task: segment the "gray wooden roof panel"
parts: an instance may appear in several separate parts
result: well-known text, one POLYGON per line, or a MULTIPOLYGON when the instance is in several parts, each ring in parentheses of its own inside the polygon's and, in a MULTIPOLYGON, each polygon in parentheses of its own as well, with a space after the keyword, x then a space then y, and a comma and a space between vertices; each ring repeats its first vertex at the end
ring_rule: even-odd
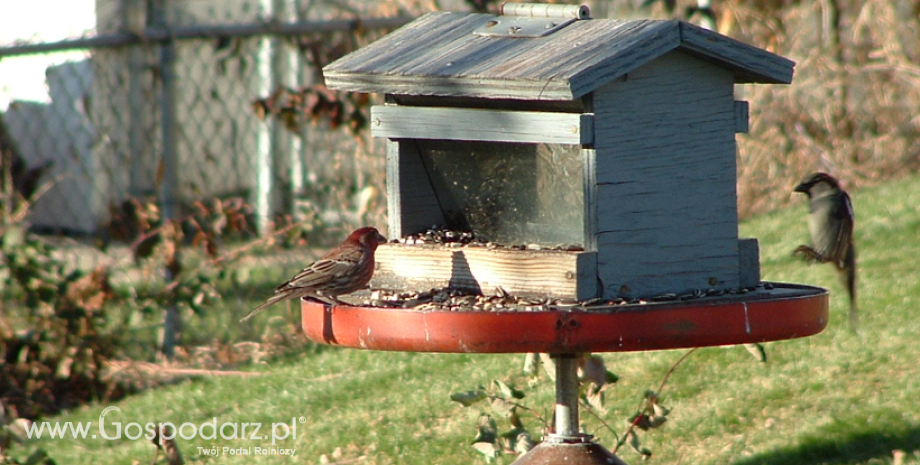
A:
POLYGON ((479 24, 479 18, 437 14, 427 14, 368 46, 362 48, 327 66, 327 70, 335 70, 346 67, 349 73, 396 73, 398 69, 411 69, 418 66, 422 66, 436 59, 438 55, 444 55, 446 50, 430 46, 434 44, 450 44, 469 35, 471 28, 479 24))
POLYGON ((598 50, 585 53, 581 61, 572 65, 568 79, 571 84, 573 95, 581 96, 657 58, 674 49, 679 45, 680 37, 674 29, 667 27, 667 22, 654 22, 648 21, 641 24, 631 24, 623 28, 623 39, 612 38, 616 45, 603 47, 602 43, 598 50))
POLYGON ((541 38, 482 37, 471 32, 496 16, 488 14, 434 12, 426 15, 373 43, 326 66, 324 72, 328 87, 350 91, 418 95, 432 95, 549 100, 568 100, 575 99, 672 50, 678 49, 734 71, 736 82, 790 83, 794 63, 768 52, 683 22, 652 20, 586 20, 576 21, 556 32, 541 38))
POLYGON ((736 76, 736 82, 747 83, 759 82, 768 83, 791 83, 793 71, 793 62, 762 49, 744 44, 711 31, 685 23, 679 23, 681 35, 681 50, 694 55, 705 57, 722 65, 735 70, 736 76), (739 48, 738 43, 744 46, 739 48))
MULTIPOLYGON (((560 36, 557 42, 570 50, 555 57, 552 66, 543 65, 543 70, 537 72, 535 76, 539 78, 551 76, 569 78, 589 69, 605 65, 613 65, 619 68, 628 67, 630 55, 634 54, 637 48, 645 48, 651 38, 653 42, 657 37, 647 33, 660 28, 661 23, 656 23, 643 21, 619 22, 612 27, 601 21, 586 21, 585 26, 572 29, 568 36, 560 36)), ((677 46, 678 35, 672 34, 671 47, 677 46)), ((568 32, 563 29, 562 33, 568 32)))

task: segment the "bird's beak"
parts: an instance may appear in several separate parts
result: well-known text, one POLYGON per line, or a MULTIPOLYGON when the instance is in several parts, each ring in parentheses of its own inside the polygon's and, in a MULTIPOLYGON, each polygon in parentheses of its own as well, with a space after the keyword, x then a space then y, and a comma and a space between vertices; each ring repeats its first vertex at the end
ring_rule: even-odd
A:
POLYGON ((383 244, 388 242, 387 238, 381 234, 378 233, 377 238, 376 237, 378 245, 379 244, 383 244))
POLYGON ((807 194, 809 190, 809 186, 804 183, 800 183, 794 188, 794 192, 805 193, 807 194))

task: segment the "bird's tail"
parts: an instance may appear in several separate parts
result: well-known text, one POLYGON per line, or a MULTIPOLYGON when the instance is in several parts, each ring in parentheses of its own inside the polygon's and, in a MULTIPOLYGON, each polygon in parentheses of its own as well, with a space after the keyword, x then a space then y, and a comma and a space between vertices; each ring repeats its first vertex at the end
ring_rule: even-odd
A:
POLYGON ((273 295, 263 303, 261 304, 244 317, 240 319, 240 322, 244 322, 262 311, 267 308, 279 302, 288 298, 292 295, 290 292, 280 292, 273 295))
POLYGON ((856 274, 855 251, 851 245, 845 258, 841 276, 848 293, 850 306, 848 315, 849 319, 850 330, 855 334, 858 330, 858 320, 856 290, 856 274))

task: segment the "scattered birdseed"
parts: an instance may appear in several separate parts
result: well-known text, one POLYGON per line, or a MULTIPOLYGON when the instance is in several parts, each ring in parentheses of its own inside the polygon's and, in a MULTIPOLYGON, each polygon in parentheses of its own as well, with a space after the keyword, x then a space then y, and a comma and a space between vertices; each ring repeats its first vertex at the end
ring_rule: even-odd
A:
POLYGON ((431 244, 444 245, 450 248, 455 248, 467 246, 478 247, 484 247, 491 249, 530 250, 575 251, 583 251, 584 247, 577 244, 560 244, 550 245, 530 243, 526 244, 500 244, 484 240, 478 237, 472 232, 448 230, 435 225, 425 231, 417 234, 411 234, 393 241, 397 243, 412 245, 431 244))
POLYGON ((395 291, 379 289, 372 290, 369 295, 362 300, 362 305, 371 307, 411 309, 422 311, 523 312, 548 311, 600 311, 615 310, 624 306, 667 303, 721 297, 727 294, 743 294, 762 289, 773 289, 773 284, 763 283, 755 287, 721 290, 710 289, 694 291, 682 294, 667 293, 648 298, 635 299, 613 298, 609 299, 597 298, 588 299, 580 302, 570 298, 556 298, 532 296, 516 296, 499 287, 495 289, 495 295, 474 294, 467 291, 449 288, 431 289, 420 292, 395 291))

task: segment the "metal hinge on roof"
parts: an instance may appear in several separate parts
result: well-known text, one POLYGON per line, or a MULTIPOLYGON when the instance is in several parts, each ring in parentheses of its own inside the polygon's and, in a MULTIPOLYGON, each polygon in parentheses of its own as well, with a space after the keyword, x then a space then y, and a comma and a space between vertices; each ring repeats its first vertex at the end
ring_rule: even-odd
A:
POLYGON ((502 4, 500 14, 472 32, 476 35, 494 37, 533 38, 546 36, 578 20, 590 19, 590 11, 587 5, 575 5, 524 3, 509 3, 502 4))

